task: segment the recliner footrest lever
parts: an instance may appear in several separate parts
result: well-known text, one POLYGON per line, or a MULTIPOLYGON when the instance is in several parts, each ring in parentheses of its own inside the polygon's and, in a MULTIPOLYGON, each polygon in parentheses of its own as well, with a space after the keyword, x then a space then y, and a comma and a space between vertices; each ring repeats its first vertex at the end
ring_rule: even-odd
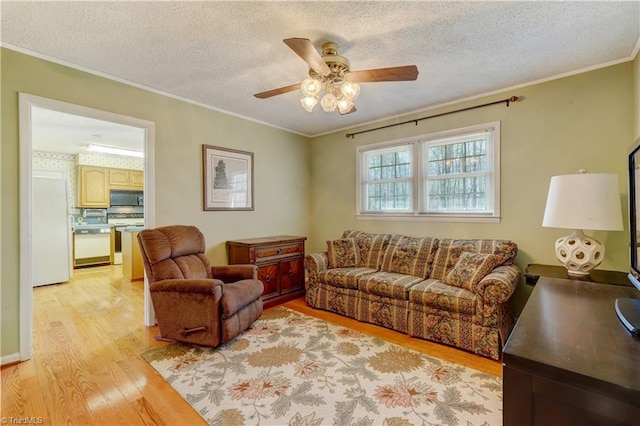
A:
POLYGON ((186 329, 186 328, 180 331, 179 334, 184 337, 185 337, 191 333, 201 331, 205 331, 208 329, 204 326, 199 326, 201 327, 196 327, 188 329, 186 329))

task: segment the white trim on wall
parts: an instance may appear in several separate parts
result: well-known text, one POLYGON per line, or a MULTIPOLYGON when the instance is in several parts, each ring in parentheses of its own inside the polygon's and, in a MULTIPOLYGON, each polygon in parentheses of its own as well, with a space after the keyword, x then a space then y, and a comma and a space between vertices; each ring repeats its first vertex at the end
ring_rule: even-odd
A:
POLYGON ((16 363, 20 361, 20 354, 18 352, 10 354, 0 357, 0 365, 4 366, 10 364, 16 363))
MULTIPOLYGON (((144 208, 145 226, 150 228, 155 226, 155 173, 154 168, 155 126, 154 122, 46 98, 19 92, 19 136, 20 190, 19 201, 20 227, 19 231, 20 239, 20 284, 19 331, 20 335, 19 356, 20 362, 32 358, 33 348, 32 334, 33 314, 32 260, 31 217, 32 204, 31 200, 32 156, 32 108, 37 107, 140 128, 145 129, 145 203, 144 208)), ((155 314, 150 300, 148 284, 145 276, 144 321, 146 326, 155 325, 155 314)), ((2 364, 13 361, 13 354, 2 358, 2 364)))

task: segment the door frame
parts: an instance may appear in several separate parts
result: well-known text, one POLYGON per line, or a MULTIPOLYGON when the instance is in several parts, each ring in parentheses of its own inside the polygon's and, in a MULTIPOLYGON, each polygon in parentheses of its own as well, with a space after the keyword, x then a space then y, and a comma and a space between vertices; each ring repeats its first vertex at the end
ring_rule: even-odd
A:
MULTIPOLYGON (((20 341, 20 362, 32 358, 33 348, 33 337, 32 333, 33 315, 32 258, 32 240, 31 236, 32 222, 32 123, 32 108, 37 107, 145 129, 144 188, 145 192, 144 215, 145 227, 150 228, 155 227, 155 172, 154 168, 155 138, 155 123, 150 121, 29 94, 19 92, 19 161, 20 167, 19 186, 20 190, 19 195, 20 277, 19 335, 20 341)), ((145 275, 144 284, 144 325, 149 326, 156 324, 154 309, 151 302, 147 277, 145 275)))

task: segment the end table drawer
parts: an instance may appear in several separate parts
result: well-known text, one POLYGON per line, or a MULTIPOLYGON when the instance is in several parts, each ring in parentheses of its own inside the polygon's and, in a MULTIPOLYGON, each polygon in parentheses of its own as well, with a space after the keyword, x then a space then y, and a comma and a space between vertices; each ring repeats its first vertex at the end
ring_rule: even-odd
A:
POLYGON ((303 252, 302 244, 293 244, 289 245, 281 245, 266 247, 255 248, 255 253, 256 261, 259 259, 264 260, 268 260, 275 257, 281 256, 298 254, 302 254, 303 252))

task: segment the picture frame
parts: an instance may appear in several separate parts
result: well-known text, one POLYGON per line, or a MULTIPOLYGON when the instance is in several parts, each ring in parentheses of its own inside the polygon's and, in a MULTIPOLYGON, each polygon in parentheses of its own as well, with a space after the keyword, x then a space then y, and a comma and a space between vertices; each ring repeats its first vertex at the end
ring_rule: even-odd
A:
POLYGON ((253 153, 232 149, 207 145, 203 145, 203 210, 208 211, 224 211, 228 210, 239 211, 254 211, 254 200, 253 153))

